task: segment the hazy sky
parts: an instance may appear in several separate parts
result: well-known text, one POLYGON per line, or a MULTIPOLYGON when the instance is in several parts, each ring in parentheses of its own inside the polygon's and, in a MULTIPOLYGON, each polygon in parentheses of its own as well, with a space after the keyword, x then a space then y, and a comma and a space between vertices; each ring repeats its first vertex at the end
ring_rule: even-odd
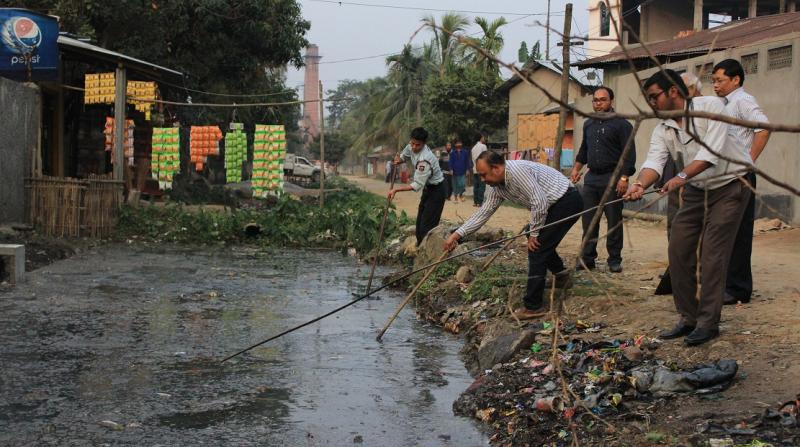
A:
MULTIPOLYGON (((535 24, 539 21, 545 24, 548 0, 352 0, 356 5, 343 1, 341 5, 327 0, 299 0, 305 19, 311 21, 311 28, 307 35, 309 41, 318 45, 322 56, 320 67, 320 77, 326 90, 333 88, 343 79, 361 80, 386 74, 385 54, 398 52, 420 26, 422 17, 432 14, 438 18, 445 12, 439 11, 413 10, 400 8, 427 8, 439 10, 475 11, 474 13, 460 12, 471 18, 482 16, 492 20, 502 15, 511 23, 500 28, 506 44, 500 56, 505 61, 516 61, 519 44, 525 39, 530 49, 537 40, 541 41, 544 56, 545 28, 535 24), (395 7, 373 7, 364 5, 387 5, 395 7), (355 61, 342 61, 357 58, 367 58, 355 61)), ((587 1, 574 1, 573 7, 572 35, 585 35, 588 30, 587 1)), ((567 0, 551 0, 551 27, 562 31, 564 24, 563 13, 567 0)), ((294 88, 303 85, 303 70, 289 69, 287 87, 294 88)), ((551 58, 561 59, 561 48, 554 45, 561 38, 551 32, 551 58)), ((411 43, 419 46, 431 38, 431 30, 421 30, 411 43)), ((570 57, 574 60, 583 56, 583 52, 579 49, 570 57)), ((472 33, 479 29, 474 23, 467 32, 472 33)))

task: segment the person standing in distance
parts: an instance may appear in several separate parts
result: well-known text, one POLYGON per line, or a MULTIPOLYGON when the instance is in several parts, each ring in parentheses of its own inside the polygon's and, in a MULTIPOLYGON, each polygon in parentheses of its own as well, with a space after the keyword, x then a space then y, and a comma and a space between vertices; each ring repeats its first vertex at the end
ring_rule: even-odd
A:
MULTIPOLYGON (((478 207, 482 205, 484 200, 485 184, 477 173, 476 170, 473 174, 473 196, 474 206, 478 207)), ((471 157, 473 169, 477 162, 477 159, 480 154, 488 150, 488 149, 485 143, 486 139, 485 135, 481 133, 478 141, 471 150, 471 157)))
MULTIPOLYGON (((739 301, 745 303, 751 300, 753 285, 751 262, 753 230, 755 214, 755 194, 751 194, 743 217, 738 229, 727 277, 724 304, 729 305, 735 304, 739 301)), ((731 59, 725 59, 714 66, 712 80, 714 91, 724 101, 724 114, 738 119, 761 122, 769 122, 767 117, 753 96, 744 91, 743 86, 745 78, 744 69, 738 61, 731 59)), ((764 129, 754 129, 732 124, 728 126, 729 141, 740 150, 747 151, 754 164, 765 148, 771 133, 764 129)), ((756 172, 748 172, 744 178, 754 190, 756 186, 756 172)))
MULTIPOLYGON (((583 166, 588 165, 589 169, 584 180, 582 191, 583 202, 586 207, 594 207, 598 206, 632 132, 632 126, 627 120, 620 118, 600 119, 590 118, 583 125, 583 137, 570 178, 574 184, 580 180, 583 166)), ((620 224, 622 220, 623 202, 619 202, 603 207, 609 230, 606 238, 607 262, 609 270, 614 273, 622 272, 623 229, 620 224)), ((582 215, 584 237, 588 239, 581 255, 582 260, 576 268, 593 270, 596 265, 599 225, 586 235, 594 216, 593 212, 582 215)), ((634 174, 636 157, 635 147, 632 142, 623 162, 623 166, 619 175, 614 179, 616 195, 621 196, 627 192, 629 182, 628 177, 634 174)), ((598 113, 613 112, 614 91, 608 87, 600 86, 594 90, 592 102, 593 110, 598 113)), ((614 196, 610 196, 608 200, 613 200, 614 196)))
POLYGON ((437 158, 426 144, 428 133, 424 128, 418 127, 411 131, 410 142, 395 159, 396 165, 409 160, 414 168, 414 176, 410 185, 397 186, 389 191, 388 196, 389 200, 393 199, 396 193, 403 191, 423 191, 419 204, 416 221, 416 237, 418 246, 429 231, 439 224, 446 197, 446 192, 443 184, 444 178, 437 158))
POLYGON ((453 192, 456 202, 463 202, 466 185, 466 173, 472 168, 470 155, 463 147, 461 139, 455 139, 455 149, 450 154, 450 167, 452 171, 453 179, 453 192))

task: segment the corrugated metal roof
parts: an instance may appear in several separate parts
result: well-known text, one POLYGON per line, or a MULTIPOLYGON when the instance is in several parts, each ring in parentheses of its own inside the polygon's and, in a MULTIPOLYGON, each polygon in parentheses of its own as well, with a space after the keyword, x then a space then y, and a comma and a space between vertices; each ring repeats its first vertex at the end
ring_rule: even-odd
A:
POLYGON ((156 72, 162 75, 167 75, 175 77, 182 77, 183 73, 129 56, 97 46, 87 42, 63 35, 59 35, 58 40, 58 44, 62 51, 73 51, 82 54, 91 56, 112 63, 122 63, 130 65, 134 69, 156 72))
MULTIPOLYGON (((570 66, 570 78, 576 83, 587 89, 602 84, 602 72, 596 72, 593 80, 589 80, 589 72, 570 66)), ((541 68, 544 68, 554 72, 560 77, 562 72, 561 64, 553 61, 541 60, 537 60, 526 64, 522 69, 523 72, 533 72, 541 68)), ((500 90, 507 91, 523 81, 515 74, 501 85, 500 90)))
MULTIPOLYGON (((688 36, 661 41, 647 43, 647 47, 654 56, 690 56, 709 52, 713 47, 714 51, 727 49, 754 43, 787 34, 800 32, 800 12, 764 16, 731 22, 721 26, 696 32, 688 36)), ((622 50, 606 55, 577 62, 573 65, 581 68, 600 67, 618 63, 626 60, 626 55, 622 50)), ((628 47, 628 52, 632 59, 643 59, 649 57, 645 49, 639 45, 628 47)))

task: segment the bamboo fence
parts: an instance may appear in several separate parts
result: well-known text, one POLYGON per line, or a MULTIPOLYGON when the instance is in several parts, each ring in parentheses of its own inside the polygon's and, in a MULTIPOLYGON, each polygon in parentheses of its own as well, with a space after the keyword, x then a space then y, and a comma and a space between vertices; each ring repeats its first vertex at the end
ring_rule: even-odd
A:
POLYGON ((45 235, 55 237, 74 237, 87 236, 95 238, 109 237, 116 223, 117 214, 122 202, 122 182, 110 179, 106 176, 91 175, 88 179, 80 179, 44 176, 26 179, 26 189, 28 190, 27 213, 28 222, 45 235))

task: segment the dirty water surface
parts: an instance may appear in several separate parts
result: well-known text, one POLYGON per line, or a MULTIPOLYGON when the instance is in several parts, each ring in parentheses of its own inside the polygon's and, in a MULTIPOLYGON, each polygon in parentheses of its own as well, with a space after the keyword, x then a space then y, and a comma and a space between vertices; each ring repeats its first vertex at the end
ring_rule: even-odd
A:
POLYGON ((403 295, 390 290, 323 320, 220 365, 220 358, 345 303, 364 288, 369 268, 339 254, 325 251, 269 250, 241 247, 195 250, 182 247, 107 245, 29 273, 26 283, 0 294, 0 445, 281 445, 486 446, 488 437, 472 421, 452 415, 452 403, 472 381, 457 356, 461 341, 415 318, 412 310, 405 310, 379 344, 374 338, 403 295))

